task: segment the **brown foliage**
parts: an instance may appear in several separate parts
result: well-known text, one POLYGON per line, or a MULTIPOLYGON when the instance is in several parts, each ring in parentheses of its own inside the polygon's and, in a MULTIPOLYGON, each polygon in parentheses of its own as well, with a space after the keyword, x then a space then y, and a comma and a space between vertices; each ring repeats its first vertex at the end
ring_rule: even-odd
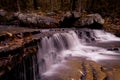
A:
POLYGON ((31 10, 38 9, 42 11, 46 11, 61 10, 67 11, 68 10, 72 10, 72 8, 75 8, 75 10, 79 10, 80 6, 83 12, 84 11, 85 11, 89 13, 97 13, 95 12, 102 14, 104 16, 119 17, 120 9, 119 4, 120 6, 119 0, 4 0, 0 0, 0 8, 3 9, 11 11, 19 11, 18 9, 18 5, 19 4, 21 11, 26 11, 31 10), (75 4, 72 3, 74 2, 75 4), (81 2, 82 4, 79 3, 81 2), (17 2, 18 1, 18 3, 17 2))

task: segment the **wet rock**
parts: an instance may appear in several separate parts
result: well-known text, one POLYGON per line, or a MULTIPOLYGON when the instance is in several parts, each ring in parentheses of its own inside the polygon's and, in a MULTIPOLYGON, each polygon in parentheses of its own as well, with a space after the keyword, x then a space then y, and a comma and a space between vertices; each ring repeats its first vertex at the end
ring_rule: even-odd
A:
POLYGON ((110 48, 112 49, 107 49, 110 51, 119 51, 119 48, 110 48))
POLYGON ((120 31, 118 31, 114 34, 118 37, 120 37, 120 31))
POLYGON ((106 71, 107 69, 108 68, 102 66, 100 67, 101 71, 106 71))

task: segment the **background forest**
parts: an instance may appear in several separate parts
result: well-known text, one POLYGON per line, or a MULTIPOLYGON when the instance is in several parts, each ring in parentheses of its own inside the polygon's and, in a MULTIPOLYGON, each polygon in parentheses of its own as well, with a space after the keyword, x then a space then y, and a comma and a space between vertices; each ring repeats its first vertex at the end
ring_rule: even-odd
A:
POLYGON ((3 9, 7 10, 8 11, 27 11, 40 10, 45 12, 48 11, 52 11, 56 10, 58 11, 62 10, 60 11, 76 10, 89 13, 96 13, 96 12, 102 15, 103 16, 120 17, 119 15, 120 13, 120 9, 119 4, 120 6, 119 0, 0 0, 0 8, 3 9))
MULTIPOLYGON (((0 16, 0 24, 14 25, 27 26, 36 28, 48 28, 65 27, 73 27, 74 24, 74 27, 80 27, 82 20, 86 19, 86 16, 90 14, 94 14, 98 13, 104 20, 104 24, 102 24, 104 29, 117 35, 118 36, 120 36, 120 9, 119 4, 120 6, 119 0, 0 0, 0 9, 2 16, 0 16), (67 11, 74 12, 78 12, 79 14, 79 20, 77 19, 76 21, 75 17, 77 14, 75 13, 75 16, 72 15, 71 14, 70 18, 68 17, 68 21, 66 18, 65 20, 66 14, 67 11), (44 15, 44 17, 42 16, 43 19, 41 19, 40 15, 44 15), (47 17, 45 16, 50 16, 48 17, 53 18, 55 19, 50 19, 47 17), (40 20, 44 20, 41 24, 40 20), (62 21, 64 23, 59 23, 62 21), (15 15, 16 12, 19 12, 15 15), (49 25, 46 23, 50 23, 49 25), (39 16, 40 18, 37 17, 39 16), (64 15, 64 19, 63 18, 64 15), (20 15, 19 13, 20 12, 20 15), (34 13, 36 14, 33 14, 34 13), (26 20, 23 20, 24 19, 26 20)), ((93 18, 90 18, 93 20, 86 20, 89 21, 88 23, 93 22, 94 22, 93 18)), ((69 15, 68 13, 67 16, 70 16, 69 15)), ((87 22, 86 23, 83 24, 87 24, 87 22)), ((102 19, 97 19, 100 20, 102 19)))

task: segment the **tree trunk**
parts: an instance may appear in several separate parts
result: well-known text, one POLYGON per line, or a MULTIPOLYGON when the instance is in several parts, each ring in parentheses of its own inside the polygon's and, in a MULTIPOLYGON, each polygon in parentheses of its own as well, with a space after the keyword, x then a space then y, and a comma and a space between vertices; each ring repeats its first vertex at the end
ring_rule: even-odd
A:
POLYGON ((90 12, 92 10, 94 6, 95 0, 93 0, 91 1, 90 12))
POLYGON ((37 0, 33 0, 34 9, 37 10, 38 9, 37 0))
POLYGON ((53 1, 54 0, 50 0, 51 10, 52 12, 54 7, 53 1))
POLYGON ((79 14, 81 14, 82 8, 82 0, 79 0, 79 14))
POLYGON ((61 0, 61 6, 60 7, 62 11, 63 9, 63 5, 64 7, 63 2, 65 1, 61 0))
POLYGON ((21 1, 17 0, 17 4, 18 12, 21 12, 20 3, 20 2, 21 1))
POLYGON ((74 11, 76 7, 75 4, 76 0, 71 0, 72 5, 71 6, 72 11, 74 11))

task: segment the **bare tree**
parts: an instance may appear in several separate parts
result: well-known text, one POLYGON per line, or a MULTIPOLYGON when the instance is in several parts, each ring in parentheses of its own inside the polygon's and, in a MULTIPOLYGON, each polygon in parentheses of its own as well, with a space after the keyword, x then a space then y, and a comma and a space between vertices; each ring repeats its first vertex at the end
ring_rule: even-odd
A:
POLYGON ((92 0, 91 3, 90 9, 92 9, 94 5, 95 1, 96 0, 92 0))
POLYGON ((52 11, 53 11, 54 5, 53 0, 50 0, 51 10, 52 11))
POLYGON ((37 0, 33 0, 34 9, 37 10, 38 8, 38 3, 37 5, 38 1, 37 0))
POLYGON ((21 1, 17 0, 17 4, 18 12, 21 12, 20 3, 20 2, 21 1))
POLYGON ((77 1, 79 2, 79 14, 81 14, 82 8, 82 0, 77 1))
POLYGON ((61 10, 63 7, 64 0, 61 0, 61 10))
POLYGON ((75 5, 76 1, 77 0, 70 0, 71 2, 71 10, 74 11, 76 7, 75 5))

